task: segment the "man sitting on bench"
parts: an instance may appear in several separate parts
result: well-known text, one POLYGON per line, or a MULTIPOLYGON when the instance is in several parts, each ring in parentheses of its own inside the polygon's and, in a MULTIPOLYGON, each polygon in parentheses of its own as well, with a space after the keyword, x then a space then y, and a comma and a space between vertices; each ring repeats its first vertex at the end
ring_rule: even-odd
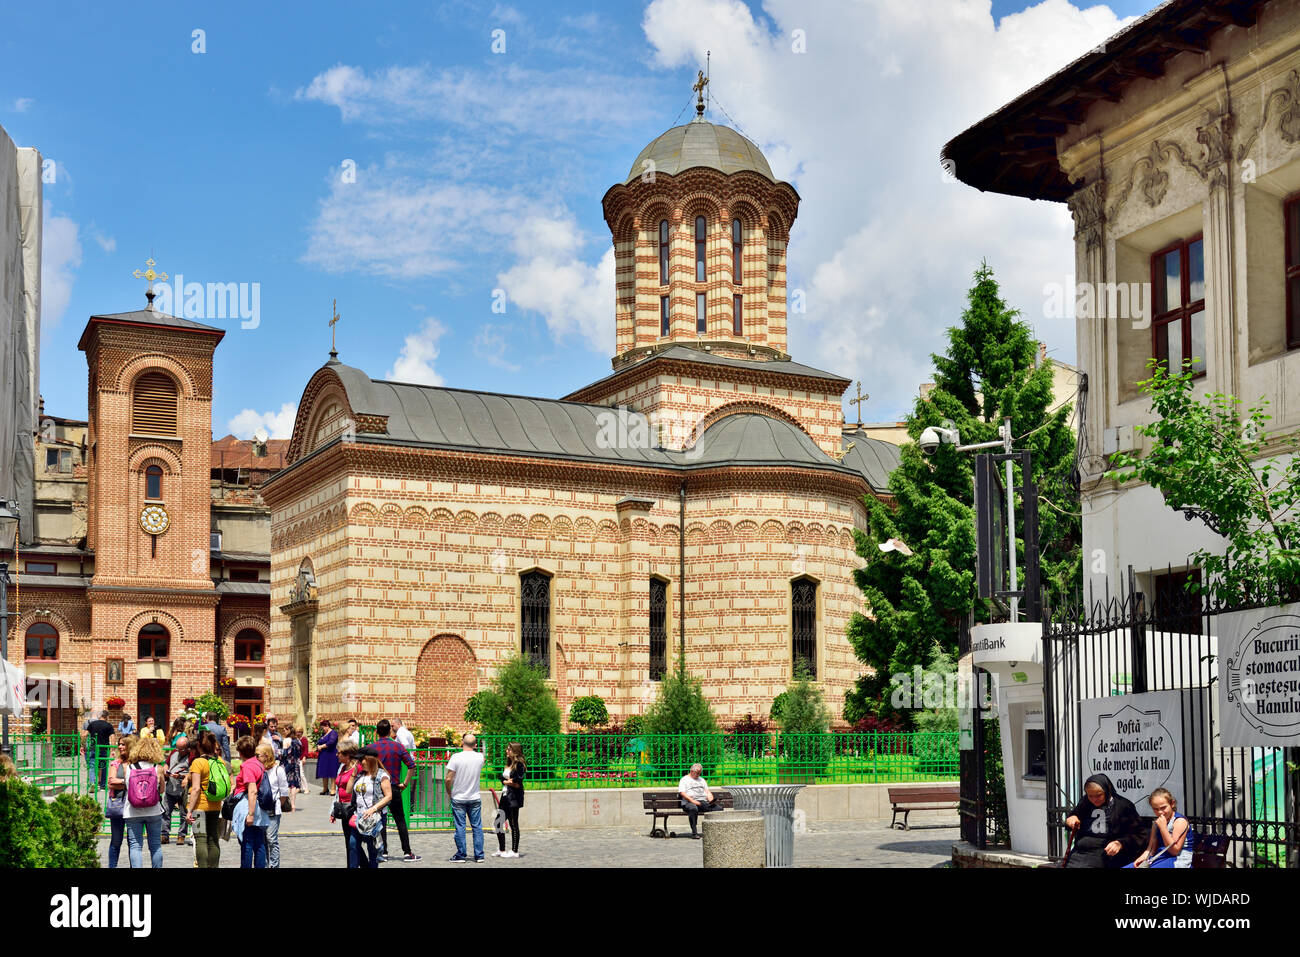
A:
POLYGON ((716 803, 714 797, 702 775, 702 765, 698 763, 692 765, 688 774, 679 781, 679 801, 682 809, 688 816, 691 828, 691 837, 697 840, 700 836, 697 831, 697 818, 699 814, 722 809, 720 805, 716 803))

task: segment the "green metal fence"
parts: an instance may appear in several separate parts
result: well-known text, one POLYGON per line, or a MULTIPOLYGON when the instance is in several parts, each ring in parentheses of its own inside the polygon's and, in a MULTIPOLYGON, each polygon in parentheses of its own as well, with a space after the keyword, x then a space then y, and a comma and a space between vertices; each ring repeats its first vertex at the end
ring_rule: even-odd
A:
MULTIPOLYGON (((481 785, 499 788, 506 745, 513 739, 522 745, 528 769, 527 787, 553 789, 675 785, 694 763, 700 763, 711 785, 794 782, 835 784, 856 783, 890 783, 955 779, 958 775, 958 735, 955 731, 905 734, 826 734, 822 735, 750 734, 676 735, 578 733, 558 735, 528 735, 511 738, 485 734, 478 738, 486 760, 481 785)), ((454 749, 435 749, 420 753, 445 755, 454 749)))

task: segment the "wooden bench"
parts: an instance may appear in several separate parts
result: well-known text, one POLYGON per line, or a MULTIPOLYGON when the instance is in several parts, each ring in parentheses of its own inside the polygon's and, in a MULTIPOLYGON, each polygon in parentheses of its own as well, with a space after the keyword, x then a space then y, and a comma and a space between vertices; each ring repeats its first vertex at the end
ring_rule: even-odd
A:
MULTIPOLYGON (((649 836, 662 838, 675 837, 675 832, 667 832, 667 819, 672 816, 688 816, 681 807, 679 793, 675 791, 659 791, 657 792, 643 792, 643 806, 645 813, 652 816, 652 829, 649 836), (659 827, 659 818, 663 818, 663 827, 659 827)), ((733 797, 728 791, 714 791, 715 804, 724 809, 733 808, 733 797)))
POLYGON ((896 827, 899 813, 903 814, 902 829, 909 830, 908 816, 912 810, 958 810, 960 795, 960 784, 919 787, 889 787, 888 798, 892 805, 893 815, 890 828, 896 827))

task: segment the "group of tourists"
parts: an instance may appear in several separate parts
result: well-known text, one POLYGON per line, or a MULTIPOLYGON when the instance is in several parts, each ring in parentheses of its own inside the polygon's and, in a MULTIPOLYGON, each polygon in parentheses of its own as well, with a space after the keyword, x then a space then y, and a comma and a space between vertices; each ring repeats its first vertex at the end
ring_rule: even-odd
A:
POLYGON ((1098 773, 1086 779, 1083 797, 1064 821, 1070 832, 1070 843, 1065 860, 1066 868, 1186 868, 1191 866, 1196 836, 1185 816, 1178 812, 1175 796, 1166 788, 1156 788, 1148 799, 1156 818, 1149 829, 1143 822, 1132 801, 1118 794, 1108 776, 1098 773))
POLYGON ((87 755, 93 755, 107 795, 105 809, 110 825, 108 868, 117 868, 124 836, 131 868, 143 867, 146 848, 151 868, 163 866, 162 845, 170 843, 173 820, 180 822, 175 844, 194 847, 196 867, 219 867, 221 842, 233 836, 238 840, 243 867, 280 867, 279 831, 282 814, 295 811, 295 795, 303 789, 302 763, 308 745, 291 725, 281 734, 274 714, 251 726, 251 733, 237 736, 232 760, 229 733, 215 714, 205 714, 203 724, 178 718, 166 734, 155 728, 151 717, 138 734, 129 717, 120 722, 112 746, 106 739, 107 714, 102 712, 99 719, 87 723, 87 755))

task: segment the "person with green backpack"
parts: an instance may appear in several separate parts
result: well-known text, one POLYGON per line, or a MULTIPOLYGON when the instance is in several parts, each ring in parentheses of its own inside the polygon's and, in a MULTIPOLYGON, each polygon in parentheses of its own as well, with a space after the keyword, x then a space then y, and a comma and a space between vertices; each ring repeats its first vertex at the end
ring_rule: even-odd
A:
POLYGON ((196 861, 200 868, 218 868, 220 859, 220 839, 222 827, 221 811, 222 803, 231 793, 232 785, 230 770, 217 752, 217 737, 207 729, 198 732, 199 757, 190 763, 190 791, 186 818, 194 827, 196 861))

